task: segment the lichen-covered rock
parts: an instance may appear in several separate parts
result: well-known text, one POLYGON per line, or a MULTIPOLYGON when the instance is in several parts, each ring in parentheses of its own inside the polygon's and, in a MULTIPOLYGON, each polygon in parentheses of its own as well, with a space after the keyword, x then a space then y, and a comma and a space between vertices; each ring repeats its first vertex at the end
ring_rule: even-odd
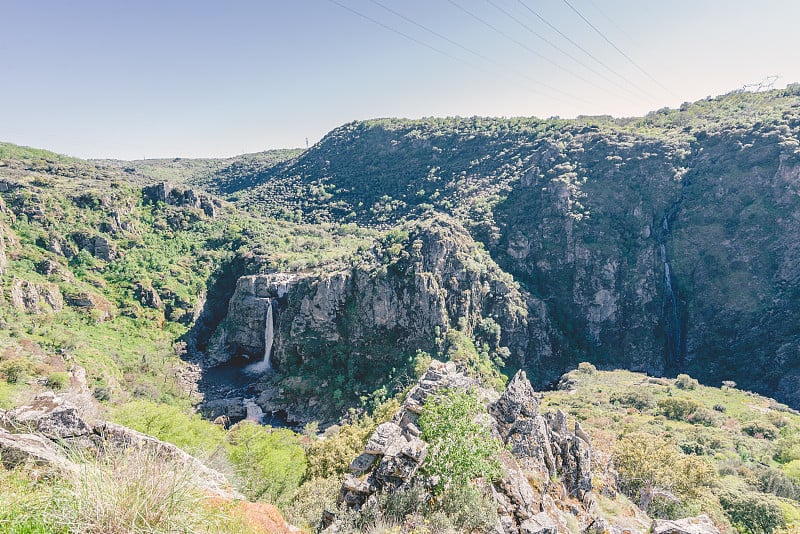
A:
POLYGON ((92 427, 83 419, 77 407, 63 397, 51 392, 45 392, 35 397, 30 404, 0 414, 0 427, 10 432, 18 433, 25 432, 38 434, 52 440, 86 437, 92 433, 92 427))
POLYGON ((72 452, 89 452, 93 454, 115 454, 130 448, 145 449, 159 457, 186 467, 193 473, 195 483, 198 488, 212 495, 227 499, 239 499, 243 497, 231 487, 224 475, 207 467, 199 460, 174 445, 114 423, 103 421, 92 422, 87 420, 78 408, 64 396, 49 392, 35 397, 32 403, 6 412, 0 411, 0 461, 9 468, 22 464, 45 465, 61 470, 76 470, 76 465, 69 458, 65 446, 72 452))
POLYGON ((718 530, 711 519, 706 515, 701 515, 697 517, 687 518, 673 521, 669 520, 654 520, 652 527, 652 534, 720 534, 718 530))
MULTIPOLYGON (((341 488, 339 502, 357 511, 377 493, 396 491, 413 486, 424 487, 427 481, 418 476, 427 456, 427 445, 420 437, 416 422, 426 403, 439 392, 447 389, 472 390, 487 404, 488 415, 485 422, 505 446, 498 455, 504 474, 489 488, 498 509, 499 521, 496 531, 511 534, 531 533, 550 534, 567 531, 570 524, 579 526, 582 531, 601 524, 611 532, 615 527, 596 515, 596 507, 591 484, 591 446, 580 426, 576 424, 574 433, 568 430, 566 416, 561 412, 540 414, 538 400, 523 371, 517 372, 500 397, 482 388, 476 380, 468 376, 452 362, 446 364, 434 361, 416 385, 409 391, 403 404, 392 420, 378 426, 368 441, 363 454, 354 460, 341 488)), ((326 524, 336 529, 336 522, 329 516, 326 524)))
POLYGON ((15 278, 12 283, 10 294, 12 305, 17 309, 30 313, 38 314, 50 311, 55 312, 60 312, 63 308, 64 300, 58 285, 51 283, 35 283, 25 280, 15 278))

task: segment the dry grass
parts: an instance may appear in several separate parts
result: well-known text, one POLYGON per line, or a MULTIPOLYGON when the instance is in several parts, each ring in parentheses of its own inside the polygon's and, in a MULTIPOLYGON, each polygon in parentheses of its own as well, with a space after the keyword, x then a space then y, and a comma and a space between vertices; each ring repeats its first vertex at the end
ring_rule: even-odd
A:
POLYGON ((62 514, 62 520, 72 532, 114 534, 131 533, 204 532, 214 523, 213 511, 206 504, 206 497, 197 489, 193 474, 189 469, 159 457, 153 451, 132 448, 119 455, 113 455, 82 464, 79 472, 74 475, 57 497, 56 507, 62 514))

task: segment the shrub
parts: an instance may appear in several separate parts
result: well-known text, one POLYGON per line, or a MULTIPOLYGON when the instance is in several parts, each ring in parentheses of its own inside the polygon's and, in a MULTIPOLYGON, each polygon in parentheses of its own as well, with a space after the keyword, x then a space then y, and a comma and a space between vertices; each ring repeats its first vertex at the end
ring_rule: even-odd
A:
POLYGON ((687 374, 680 374, 676 376, 675 384, 677 388, 688 390, 693 390, 697 388, 699 384, 698 380, 694 379, 687 374))
POLYGON ((7 383, 12 384, 20 381, 33 372, 33 365, 27 359, 21 358, 15 358, 0 362, 0 375, 4 376, 7 383))
POLYGON ((675 444, 657 436, 645 433, 631 433, 618 440, 615 446, 613 456, 619 475, 620 489, 631 498, 638 501, 641 508, 646 511, 657 489, 675 491, 685 495, 693 495, 702 487, 711 485, 716 477, 716 472, 705 459, 695 456, 685 456, 679 453, 675 444))
POLYGON ((244 493, 253 500, 264 499, 274 504, 285 502, 298 488, 306 470, 307 463, 304 449, 301 444, 299 435, 287 429, 266 427, 250 422, 242 422, 232 428, 227 438, 227 447, 228 455, 241 482, 244 493))
POLYGON ((497 505, 485 491, 473 485, 454 485, 444 492, 438 506, 439 510, 447 516, 458 532, 489 532, 498 522, 497 505))
POLYGON ((658 407, 662 414, 668 418, 674 420, 681 420, 686 421, 688 417, 698 411, 702 406, 697 402, 693 400, 680 398, 666 398, 658 401, 658 407))
POLYGON ((137 400, 121 406, 112 412, 113 419, 121 424, 171 443, 186 450, 191 453, 206 456, 210 455, 224 443, 225 431, 220 427, 202 419, 197 414, 189 414, 176 406, 151 402, 146 400, 137 400))
POLYGON ((48 377, 46 383, 47 387, 57 390, 61 390, 68 386, 69 382, 69 377, 68 373, 64 372, 52 372, 48 377))
POLYGON ((305 481, 294 494, 290 503, 285 509, 287 521, 294 525, 316 532, 325 509, 335 509, 337 499, 341 486, 341 477, 333 476, 325 479, 313 478, 305 481))
POLYGON ((792 427, 786 427, 780 431, 780 437, 775 444, 775 452, 774 459, 781 463, 788 463, 800 460, 800 433, 792 427))
POLYGON ((745 423, 741 426, 741 431, 751 436, 770 440, 774 440, 778 435, 778 429, 774 426, 768 423, 753 420, 745 423))
POLYGON ((597 372, 597 367, 592 364, 588 362, 580 362, 578 365, 577 370, 582 373, 587 374, 593 374, 597 372))
POLYGON ((712 411, 702 407, 701 407, 686 417, 687 422, 695 424, 700 424, 706 426, 715 426, 718 420, 716 414, 712 411))
POLYGON ((633 407, 640 411, 642 411, 652 407, 656 404, 654 396, 649 390, 636 388, 620 392, 613 393, 610 398, 611 403, 616 404, 620 404, 627 407, 633 407))
POLYGON ((741 532, 757 534, 768 534, 785 525, 779 501, 776 497, 762 494, 753 491, 741 489, 729 489, 718 494, 720 503, 732 524, 741 532))
POLYGON ((496 456, 501 449, 501 443, 491 436, 489 429, 485 426, 474 422, 475 416, 483 411, 483 407, 475 394, 448 390, 427 402, 419 419, 419 426, 422 432, 422 438, 431 445, 424 467, 427 474, 439 477, 438 492, 451 485, 467 485, 474 479, 479 477, 492 481, 502 476, 502 469, 496 456))

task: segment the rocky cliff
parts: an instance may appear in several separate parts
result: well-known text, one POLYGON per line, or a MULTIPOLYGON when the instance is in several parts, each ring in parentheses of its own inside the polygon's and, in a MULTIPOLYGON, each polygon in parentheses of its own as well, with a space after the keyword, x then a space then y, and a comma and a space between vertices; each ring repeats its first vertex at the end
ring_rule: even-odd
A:
MULTIPOLYGON (((655 112, 641 118, 582 117, 575 120, 481 119, 374 120, 343 125, 242 198, 242 206, 272 209, 269 191, 282 190, 275 214, 293 202, 308 220, 348 220, 385 227, 426 217, 431 210, 449 213, 486 247, 489 270, 503 269, 517 284, 529 316, 528 335, 521 335, 522 323, 499 310, 493 319, 517 333, 503 340, 537 385, 550 382, 580 361, 669 375, 687 372, 710 384, 733 379, 743 386, 800 406, 800 337, 797 300, 800 201, 798 196, 800 129, 800 89, 795 85, 783 90, 757 94, 737 93, 655 112), (540 327, 531 328, 531 316, 540 327)), ((420 294, 448 291, 446 310, 452 322, 454 306, 472 280, 459 280, 458 288, 445 281, 426 289, 417 275, 402 280, 407 293, 438 307, 438 298, 420 294)), ((402 300, 379 297, 373 302, 378 326, 382 317, 416 328, 402 300)), ((345 286, 366 294, 372 287, 354 274, 328 280, 334 293, 345 286)), ((425 318, 442 317, 434 309, 424 309, 425 318)), ((425 324, 443 324, 438 318, 425 324)))
POLYGON ((499 268, 458 222, 444 216, 431 216, 408 226, 397 238, 397 242, 382 242, 375 256, 347 270, 311 275, 274 274, 245 276, 238 280, 227 314, 210 345, 206 363, 220 363, 239 355, 246 355, 252 360, 262 359, 267 351, 267 313, 271 309, 274 332, 269 348, 271 366, 286 374, 295 374, 305 368, 329 369, 335 373, 347 373, 359 383, 381 383, 393 367, 403 369, 417 349, 434 352, 444 348, 447 332, 456 329, 485 343, 487 350, 516 368, 525 365, 530 353, 544 358, 551 353, 549 326, 542 303, 521 291, 517 283, 499 268))
MULTIPOLYGON (((354 510, 364 510, 376 505, 380 494, 402 492, 412 487, 433 488, 422 469, 429 454, 436 454, 421 437, 417 421, 427 404, 447 390, 474 391, 486 404, 487 417, 477 417, 504 446, 498 457, 503 474, 490 484, 488 490, 497 509, 497 522, 490 532, 543 534, 578 531, 592 533, 649 531, 650 522, 642 512, 628 518, 612 518, 598 506, 592 479, 603 480, 605 495, 614 495, 613 482, 592 463, 592 447, 588 436, 576 421, 573 431, 568 427, 566 415, 562 411, 540 413, 538 400, 523 371, 517 372, 502 395, 481 388, 477 382, 459 370, 455 364, 434 362, 417 384, 409 392, 401 408, 391 421, 382 424, 375 430, 361 455, 353 461, 341 487, 339 501, 354 510)), ((696 532, 713 533, 718 531, 707 517, 677 522, 655 522, 659 532, 686 532, 680 525, 695 525, 696 532)), ((327 515, 328 532, 340 531, 342 524, 331 515, 327 515)), ((425 498, 434 501, 433 494, 428 494, 425 498)), ((491 481, 475 481, 479 485, 491 481)))

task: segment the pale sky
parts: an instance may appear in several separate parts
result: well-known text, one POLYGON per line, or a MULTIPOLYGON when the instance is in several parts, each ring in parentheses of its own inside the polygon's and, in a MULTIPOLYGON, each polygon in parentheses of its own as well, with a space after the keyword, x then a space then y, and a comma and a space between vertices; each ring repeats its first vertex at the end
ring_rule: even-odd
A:
POLYGON ((77 156, 134 159, 160 157, 219 157, 274 148, 302 147, 319 140, 329 130, 352 120, 380 117, 467 116, 574 116, 581 114, 641 115, 648 111, 727 92, 771 75, 780 75, 775 87, 800 81, 800 47, 797 42, 800 0, 271 0, 229 1, 0 0, 0 140, 77 156), (600 36, 580 15, 600 31, 600 36))

